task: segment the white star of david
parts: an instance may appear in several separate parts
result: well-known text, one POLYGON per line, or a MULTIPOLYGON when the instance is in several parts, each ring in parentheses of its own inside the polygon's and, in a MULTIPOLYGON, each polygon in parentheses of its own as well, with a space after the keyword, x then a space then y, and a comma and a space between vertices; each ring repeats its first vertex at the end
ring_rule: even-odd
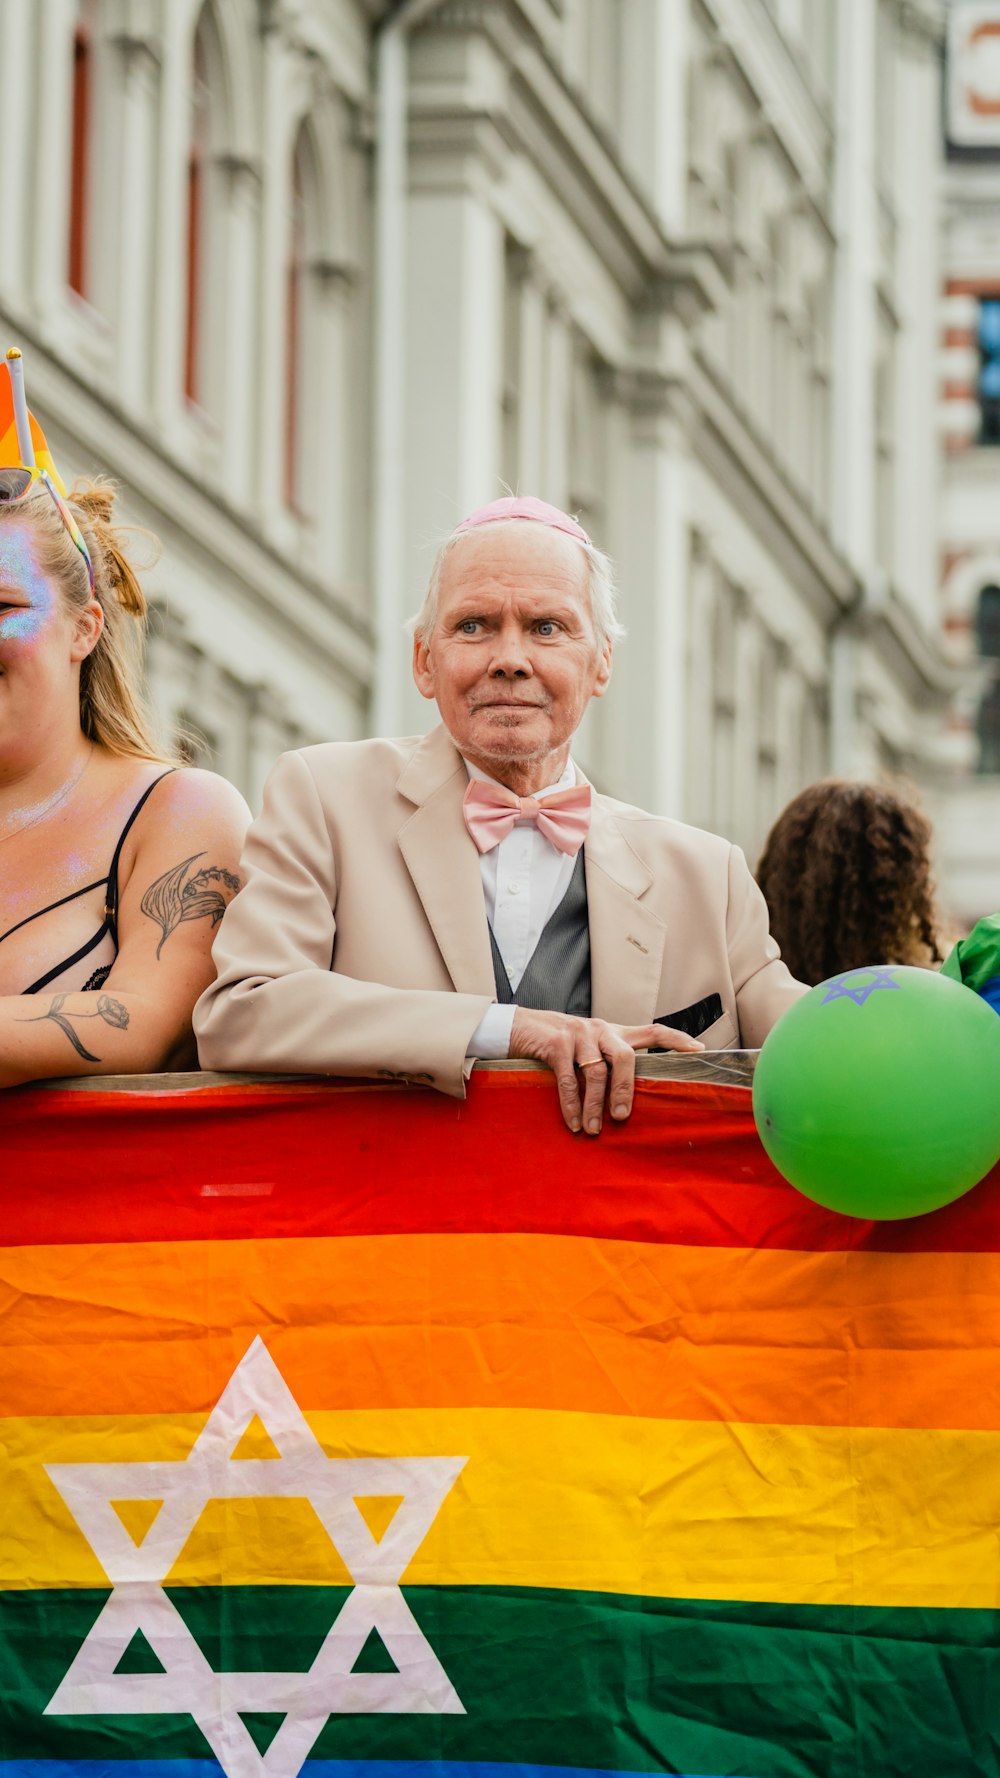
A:
POLYGON ((233 1374, 187 1458, 174 1461, 53 1464, 45 1468, 106 1572, 114 1589, 45 1710, 52 1715, 191 1714, 228 1778, 296 1778, 330 1714, 367 1712, 465 1714, 463 1706, 403 1597, 400 1579, 429 1530, 467 1458, 332 1459, 326 1456, 262 1341, 257 1337, 233 1374), (215 1673, 164 1589, 164 1583, 209 1500, 247 1498, 308 1498, 355 1583, 307 1672, 215 1673), (150 1527, 137 1545, 111 1503, 117 1500, 163 1501, 150 1527), (163 1665, 163 1673, 115 1673, 116 1667, 139 1630, 163 1665), (356 1502, 356 1497, 403 1497, 382 1537, 376 1541, 356 1502), (351 1669, 375 1628, 398 1671, 355 1674, 351 1669), (279 1456, 233 1460, 237 1445, 255 1418, 264 1425, 279 1456), (244 1711, 286 1713, 265 1754, 261 1754, 240 1715, 244 1711))

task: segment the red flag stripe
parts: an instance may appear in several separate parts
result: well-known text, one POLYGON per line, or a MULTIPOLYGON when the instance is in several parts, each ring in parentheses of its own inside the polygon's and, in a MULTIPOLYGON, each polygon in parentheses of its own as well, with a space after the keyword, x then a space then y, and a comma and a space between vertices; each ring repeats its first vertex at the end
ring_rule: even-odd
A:
POLYGON ((3 1240, 6 1245, 409 1233, 518 1231, 722 1247, 919 1252, 1000 1252, 1000 1198, 991 1179, 938 1213, 902 1222, 875 1224, 824 1212, 780 1179, 754 1135, 749 1091, 667 1081, 640 1081, 634 1115, 624 1126, 607 1123, 599 1140, 571 1136, 561 1128, 553 1081, 547 1072, 499 1072, 474 1077, 466 1104, 427 1090, 359 1083, 243 1084, 178 1092, 20 1091, 4 1094, 3 1156, 6 1179, 3 1240))

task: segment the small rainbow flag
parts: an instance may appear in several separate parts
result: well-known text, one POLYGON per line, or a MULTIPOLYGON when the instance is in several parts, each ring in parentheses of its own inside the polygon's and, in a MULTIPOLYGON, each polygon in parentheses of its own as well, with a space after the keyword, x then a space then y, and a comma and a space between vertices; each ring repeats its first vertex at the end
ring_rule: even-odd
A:
MULTIPOLYGON (((0 374, 0 468, 24 467, 17 433, 10 367, 6 361, 0 360, 0 366, 5 374, 0 374)), ((36 467, 47 472, 59 492, 65 497, 66 487, 60 476, 42 430, 34 416, 30 412, 28 417, 36 467)))
POLYGON ((163 1091, 27 1090, 4 1095, 0 1555, 0 1778, 527 1778, 662 1773, 712 1778, 982 1778, 1000 1773, 1000 1198, 995 1177, 935 1216, 877 1227, 818 1210, 777 1178, 756 1140, 746 1089, 644 1080, 632 1120, 590 1143, 565 1134, 545 1072, 477 1074, 465 1105, 405 1087, 305 1083, 163 1091))

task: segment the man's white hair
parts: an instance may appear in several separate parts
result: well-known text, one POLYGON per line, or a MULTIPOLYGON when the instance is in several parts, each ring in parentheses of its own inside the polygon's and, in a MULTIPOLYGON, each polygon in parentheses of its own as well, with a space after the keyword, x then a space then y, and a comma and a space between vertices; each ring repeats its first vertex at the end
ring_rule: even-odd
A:
MULTIPOLYGON (((588 581, 592 620, 598 644, 602 646, 605 641, 613 643, 623 637, 626 632, 616 617, 617 591, 612 560, 590 542, 574 539, 587 559, 588 581)), ((439 546, 432 566, 426 594, 418 613, 408 621, 407 628, 415 638, 425 644, 429 642, 436 620, 440 584, 445 560, 457 542, 466 536, 473 535, 476 528, 459 526, 439 546)), ((492 521, 492 528, 500 530, 512 525, 535 524, 544 521, 514 517, 492 521)))

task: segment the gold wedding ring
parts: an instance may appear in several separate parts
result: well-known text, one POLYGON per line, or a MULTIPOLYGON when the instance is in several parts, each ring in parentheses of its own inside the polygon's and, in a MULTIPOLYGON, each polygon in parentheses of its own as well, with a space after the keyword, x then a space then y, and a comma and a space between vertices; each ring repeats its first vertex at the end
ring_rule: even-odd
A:
POLYGON ((577 1066, 581 1068, 586 1068, 601 1065, 605 1065, 605 1059, 602 1055, 595 1058, 578 1062, 577 1066))

